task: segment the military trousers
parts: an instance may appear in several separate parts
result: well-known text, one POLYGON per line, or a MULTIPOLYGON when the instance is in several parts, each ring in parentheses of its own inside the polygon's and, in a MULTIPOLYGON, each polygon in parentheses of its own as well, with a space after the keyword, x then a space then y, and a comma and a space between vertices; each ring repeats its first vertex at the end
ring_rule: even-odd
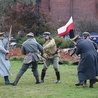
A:
POLYGON ((53 67, 55 71, 59 71, 59 58, 60 57, 56 56, 52 58, 47 58, 44 63, 43 69, 46 70, 49 66, 53 64, 53 67))
POLYGON ((38 68, 37 70, 38 66, 38 62, 32 62, 28 64, 23 64, 21 68, 18 73, 18 76, 21 77, 28 68, 31 68, 32 71, 35 77, 36 76, 37 78, 38 74, 38 68))

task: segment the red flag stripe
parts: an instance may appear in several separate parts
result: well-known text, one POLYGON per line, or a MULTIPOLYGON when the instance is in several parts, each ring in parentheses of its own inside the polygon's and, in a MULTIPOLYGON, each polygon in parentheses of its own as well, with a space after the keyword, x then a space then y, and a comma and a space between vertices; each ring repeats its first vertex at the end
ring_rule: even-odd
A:
POLYGON ((72 22, 66 29, 66 31, 58 34, 59 37, 61 37, 69 33, 69 31, 73 29, 74 28, 74 24, 72 22))
POLYGON ((74 26, 72 16, 71 17, 68 22, 67 22, 65 26, 60 27, 57 31, 58 31, 58 36, 61 37, 69 33, 70 30, 74 29, 74 26))

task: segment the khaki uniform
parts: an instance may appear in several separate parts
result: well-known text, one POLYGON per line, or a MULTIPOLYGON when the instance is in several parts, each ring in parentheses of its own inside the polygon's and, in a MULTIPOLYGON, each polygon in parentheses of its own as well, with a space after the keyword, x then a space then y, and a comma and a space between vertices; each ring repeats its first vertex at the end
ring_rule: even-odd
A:
POLYGON ((49 58, 53 58, 54 56, 58 56, 57 52, 56 54, 57 50, 56 44, 54 39, 52 39, 47 41, 46 41, 44 45, 43 44, 44 52, 44 56, 49 58))
POLYGON ((45 64, 44 68, 48 67, 52 62, 54 67, 57 71, 58 70, 58 66, 59 58, 58 56, 56 44, 54 39, 50 39, 52 40, 47 40, 43 46, 44 50, 44 55, 46 58, 45 64), (54 64, 55 64, 55 65, 54 66, 54 64))
POLYGON ((43 70, 42 68, 41 80, 44 81, 44 77, 47 69, 52 63, 57 77, 57 81, 60 80, 59 67, 59 57, 57 51, 57 47, 54 39, 49 39, 51 40, 47 40, 43 46, 44 50, 44 56, 46 59, 44 63, 43 70))

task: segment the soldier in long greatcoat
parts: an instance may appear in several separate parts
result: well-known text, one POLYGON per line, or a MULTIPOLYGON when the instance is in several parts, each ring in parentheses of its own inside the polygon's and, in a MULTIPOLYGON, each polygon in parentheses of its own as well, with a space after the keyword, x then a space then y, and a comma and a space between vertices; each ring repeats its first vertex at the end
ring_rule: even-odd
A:
POLYGON ((84 81, 89 79, 90 81, 90 83, 89 87, 92 88, 93 88, 93 86, 95 79, 98 74, 98 70, 97 59, 97 52, 91 40, 87 39, 83 40, 84 39, 80 40, 79 36, 78 36, 74 38, 74 40, 77 44, 76 53, 78 55, 80 55, 80 61, 78 67, 78 75, 79 83, 75 85, 77 86, 82 85, 83 85, 83 81, 84 81))
POLYGON ((0 33, 0 76, 4 77, 5 83, 7 85, 11 84, 9 80, 9 76, 11 76, 11 74, 10 70, 11 66, 9 60, 6 60, 5 56, 10 52, 8 51, 4 48, 3 39, 3 37, 4 33, 0 33))
MULTIPOLYGON (((88 32, 83 32, 82 35, 83 39, 90 39, 92 42, 96 50, 98 49, 98 45, 93 41, 91 40, 90 33, 88 32)), ((87 81, 84 81, 84 86, 87 86, 87 81)), ((98 82, 98 79, 96 77, 95 82, 98 82)))

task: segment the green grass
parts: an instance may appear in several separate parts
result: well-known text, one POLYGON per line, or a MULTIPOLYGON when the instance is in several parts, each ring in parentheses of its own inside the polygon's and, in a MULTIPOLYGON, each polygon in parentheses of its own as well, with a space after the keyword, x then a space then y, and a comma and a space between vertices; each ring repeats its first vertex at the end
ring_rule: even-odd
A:
MULTIPOLYGON (((79 87, 75 87, 75 85, 74 84, 78 82, 77 75, 77 66, 74 66, 60 65, 61 81, 61 83, 60 84, 56 84, 56 77, 52 66, 49 67, 47 71, 46 77, 45 78, 45 82, 40 84, 35 84, 35 79, 33 75, 32 74, 31 69, 28 69, 27 71, 22 77, 19 82, 17 86, 5 85, 2 77, 0 77, 0 98, 98 98, 98 83, 95 84, 94 87, 94 88, 85 87, 87 88, 79 87)), ((20 61, 11 61, 11 68, 12 76, 10 78, 11 81, 15 81, 14 80, 22 64, 22 62, 20 61)), ((39 69, 39 74, 41 73, 42 65, 39 65, 38 71, 39 69)), ((88 83, 89 85, 89 80, 88 83)))

